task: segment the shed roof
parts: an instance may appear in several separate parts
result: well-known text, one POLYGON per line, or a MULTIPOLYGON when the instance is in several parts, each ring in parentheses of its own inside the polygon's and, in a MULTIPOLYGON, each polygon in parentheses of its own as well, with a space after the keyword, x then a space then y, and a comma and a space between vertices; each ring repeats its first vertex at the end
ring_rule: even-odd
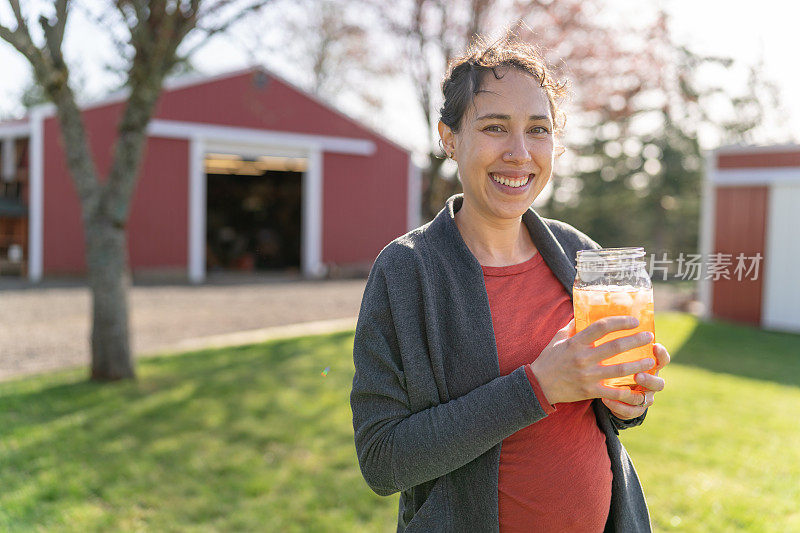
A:
POLYGON ((711 155, 709 178, 712 183, 720 185, 767 185, 775 183, 800 183, 800 144, 784 144, 768 146, 754 146, 738 145, 721 147, 713 151, 711 155))

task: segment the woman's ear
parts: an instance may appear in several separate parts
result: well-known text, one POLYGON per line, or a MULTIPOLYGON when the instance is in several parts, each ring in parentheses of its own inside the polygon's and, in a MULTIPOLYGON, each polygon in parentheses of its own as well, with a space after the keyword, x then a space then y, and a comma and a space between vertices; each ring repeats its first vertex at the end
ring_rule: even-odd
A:
POLYGON ((440 145, 444 152, 446 157, 451 158, 455 158, 455 136, 451 128, 439 120, 438 125, 438 129, 440 137, 440 145))

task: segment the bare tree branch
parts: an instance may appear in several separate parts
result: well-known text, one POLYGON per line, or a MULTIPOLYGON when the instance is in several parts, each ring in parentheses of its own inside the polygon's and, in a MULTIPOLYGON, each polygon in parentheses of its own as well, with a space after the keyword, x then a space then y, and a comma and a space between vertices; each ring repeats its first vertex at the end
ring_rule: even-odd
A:
MULTIPOLYGON (((65 67, 62 48, 63 37, 67 19, 65 12, 60 19, 57 15, 52 22, 44 16, 40 17, 39 22, 45 37, 45 48, 49 54, 54 69, 60 70, 65 67)), ((59 0, 59 4, 66 4, 66 1, 59 0)))
POLYGON ((29 35, 27 24, 21 11, 20 4, 18 0, 8 0, 11 7, 18 25, 18 29, 24 33, 29 35))
POLYGON ((18 45, 16 33, 8 28, 0 24, 0 38, 4 40, 13 46, 19 51, 22 52, 22 51, 18 45))
POLYGON ((31 63, 36 60, 40 52, 38 48, 33 43, 27 30, 27 25, 18 25, 15 31, 4 26, 0 25, 0 38, 6 41, 10 44, 28 59, 31 63))
MULTIPOLYGON (((128 17, 124 10, 119 8, 119 4, 115 3, 115 10, 103 10, 98 14, 93 12, 89 7, 84 4, 75 4, 73 9, 80 9, 83 16, 92 21, 95 26, 102 28, 109 28, 107 35, 119 58, 124 59, 129 56, 130 48, 130 44, 128 40, 122 40, 114 30, 114 26, 119 26, 117 21, 121 20, 126 30, 129 30, 129 22, 128 17)), ((110 72, 118 72, 118 69, 113 68, 108 62, 104 68, 110 72)))
POLYGON ((56 0, 56 22, 56 32, 54 37, 59 50, 61 49, 63 41, 66 24, 68 16, 68 8, 69 0, 56 0))
POLYGON ((135 53, 129 70, 130 94, 118 129, 119 133, 115 147, 113 161, 103 202, 106 212, 115 225, 122 227, 127 219, 133 189, 136 183, 137 173, 129 170, 138 167, 145 142, 145 130, 160 95, 164 79, 178 60, 177 49, 184 37, 196 27, 197 20, 196 0, 189 10, 176 9, 170 13, 165 1, 150 2, 146 20, 141 18, 131 30, 131 40, 135 53))
MULTIPOLYGON (((184 57, 189 57, 205 44, 210 37, 228 30, 232 26, 247 16, 255 13, 273 1, 271 0, 256 0, 246 7, 242 8, 226 20, 218 24, 211 26, 198 26, 197 30, 203 33, 203 38, 195 45, 186 52, 181 55, 184 57)), ((217 13, 224 5, 230 3, 224 1, 219 3, 203 13, 202 18, 204 19, 213 18, 213 14, 217 13)))

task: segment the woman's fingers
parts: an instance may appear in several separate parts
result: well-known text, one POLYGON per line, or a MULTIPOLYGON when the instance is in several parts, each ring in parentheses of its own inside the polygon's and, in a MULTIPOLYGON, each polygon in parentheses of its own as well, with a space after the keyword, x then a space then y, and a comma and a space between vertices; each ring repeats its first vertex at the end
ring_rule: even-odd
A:
POLYGON ((627 376, 642 372, 645 372, 653 368, 655 361, 651 358, 645 358, 645 359, 609 365, 597 365, 595 375, 592 377, 600 380, 627 376))
POLYGON ((606 342, 597 346, 592 352, 592 360, 598 362, 620 353, 639 347, 644 346, 654 341, 654 337, 652 333, 648 331, 644 331, 635 334, 622 337, 606 342))
POLYGON ((646 410, 649 403, 647 402, 641 406, 632 405, 614 400, 603 398, 602 401, 614 415, 621 419, 626 420, 641 416, 646 410))
POLYGON ((663 368, 670 362, 670 356, 667 350, 662 344, 658 343, 654 343, 653 347, 653 351, 655 358, 656 356, 657 365, 655 369, 656 373, 663 368))
POLYGON ((613 316, 603 318, 591 324, 573 337, 575 341, 587 346, 592 346, 594 342, 600 339, 606 335, 615 331, 632 329, 636 328, 639 324, 638 320, 631 316, 613 316))
POLYGON ((630 405, 639 405, 642 403, 643 393, 631 390, 627 387, 610 387, 601 383, 597 385, 597 390, 594 396, 604 399, 612 400, 630 405))
POLYGON ((665 380, 660 377, 646 373, 640 372, 633 377, 637 384, 651 391, 662 391, 665 386, 665 380))

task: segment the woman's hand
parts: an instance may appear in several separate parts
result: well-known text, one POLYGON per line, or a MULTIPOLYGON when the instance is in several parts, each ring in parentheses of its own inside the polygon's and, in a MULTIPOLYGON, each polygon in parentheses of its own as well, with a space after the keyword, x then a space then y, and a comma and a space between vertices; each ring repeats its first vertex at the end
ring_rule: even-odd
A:
MULTIPOLYGON (((612 340, 594 348, 593 343, 611 332, 637 328, 639 322, 631 316, 615 316, 601 319, 593 323, 579 333, 575 333, 574 320, 558 331, 548 345, 530 366, 538 381, 547 399, 552 404, 598 398, 614 401, 612 411, 628 417, 628 410, 623 404, 636 409, 639 416, 644 410, 634 405, 642 403, 642 393, 625 388, 614 388, 603 385, 601 380, 644 372, 653 367, 656 360, 648 359, 611 365, 600 365, 601 361, 624 351, 646 345, 654 340, 651 332, 642 332, 612 340)), ((638 383, 652 390, 663 388, 663 379, 647 374, 641 374, 636 377, 638 383)))
POLYGON ((656 358, 657 364, 655 371, 655 375, 644 373, 639 373, 634 376, 636 383, 648 391, 637 393, 638 399, 634 404, 603 398, 603 402, 616 417, 625 420, 635 418, 642 415, 647 408, 654 403, 655 393, 664 389, 665 383, 663 378, 658 377, 658 372, 670 362, 670 357, 668 352, 664 346, 656 342, 653 347, 653 351, 656 358))

